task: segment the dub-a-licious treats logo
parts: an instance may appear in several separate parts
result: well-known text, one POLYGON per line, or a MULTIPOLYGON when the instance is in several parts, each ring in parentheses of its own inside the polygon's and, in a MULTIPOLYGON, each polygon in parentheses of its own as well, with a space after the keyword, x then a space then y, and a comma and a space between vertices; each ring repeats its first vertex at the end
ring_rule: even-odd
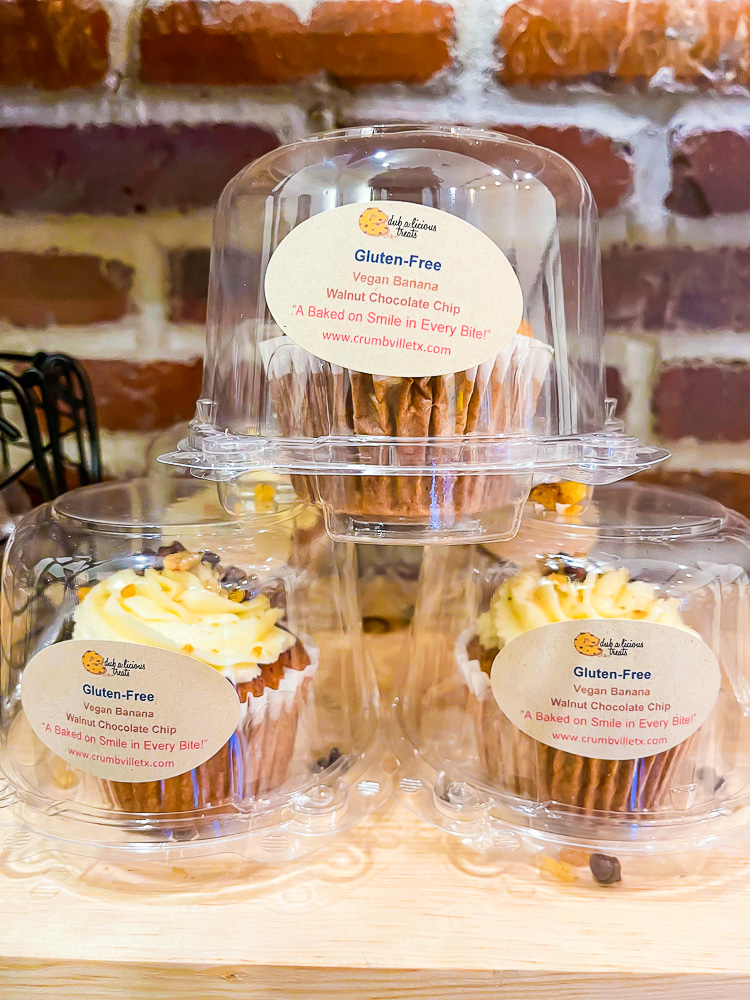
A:
POLYGON ((644 648, 644 643, 627 639, 600 639, 591 632, 581 632, 575 638, 573 642, 575 650, 582 655, 590 657, 613 656, 627 656, 631 650, 644 648))
POLYGON ((416 239, 421 232, 438 232, 438 225, 435 221, 427 222, 414 216, 409 218, 402 212, 394 212, 391 216, 380 208, 373 206, 365 209, 359 217, 359 228, 366 236, 381 238, 405 238, 416 239))
POLYGON ((94 675, 106 675, 107 671, 104 658, 97 651, 89 650, 84 653, 82 657, 82 664, 86 671, 94 675))
POLYGON ((87 650, 82 655, 81 662, 84 669, 89 673, 96 676, 113 676, 130 677, 131 671, 146 670, 145 662, 134 661, 126 658, 122 659, 103 656, 95 650, 87 650))

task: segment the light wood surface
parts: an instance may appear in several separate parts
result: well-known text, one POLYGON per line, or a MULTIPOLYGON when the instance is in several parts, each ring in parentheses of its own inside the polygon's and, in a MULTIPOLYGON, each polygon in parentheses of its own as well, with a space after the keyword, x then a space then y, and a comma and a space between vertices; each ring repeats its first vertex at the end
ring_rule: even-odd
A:
POLYGON ((465 852, 460 843, 434 830, 393 803, 329 847, 285 868, 246 867, 226 857, 207 864, 205 871, 185 868, 154 869, 150 879, 103 863, 81 863, 77 871, 46 856, 4 863, 0 869, 1 998, 74 997, 86 1000, 158 998, 164 1000, 339 998, 358 1000, 497 998, 524 1000, 587 1000, 593 998, 655 1000, 739 1000, 750 995, 750 879, 733 872, 724 888, 634 892, 557 885, 506 872, 465 852))

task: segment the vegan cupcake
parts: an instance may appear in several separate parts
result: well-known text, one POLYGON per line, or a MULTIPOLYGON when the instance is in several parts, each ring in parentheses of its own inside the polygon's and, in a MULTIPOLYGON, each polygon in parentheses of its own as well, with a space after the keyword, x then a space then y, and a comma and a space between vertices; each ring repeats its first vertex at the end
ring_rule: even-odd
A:
POLYGON ((73 613, 72 639, 119 640, 180 652, 200 660, 222 673, 237 691, 241 705, 240 723, 232 737, 213 757, 188 772, 158 781, 134 782, 104 781, 108 797, 125 812, 168 813, 205 808, 249 799, 272 791, 285 782, 294 753, 298 727, 317 665, 317 653, 278 623, 284 614, 277 589, 269 595, 238 568, 223 569, 215 553, 188 551, 177 542, 160 550, 153 566, 141 571, 123 569, 78 592, 80 602, 73 613))
MULTIPOLYGON (((461 439, 468 436, 512 434, 530 429, 552 355, 550 349, 532 337, 530 325, 523 320, 518 332, 495 358, 474 369, 450 375, 414 378, 373 375, 345 369, 317 360, 285 337, 264 343, 263 357, 281 433, 288 438, 336 436, 417 440, 399 451, 400 466, 422 466, 430 462, 430 440, 461 439)), ((383 475, 322 477, 327 502, 355 517, 424 519, 437 506, 452 510, 456 516, 492 509, 505 501, 503 477, 436 473, 431 475, 383 475)), ((309 477, 296 476, 293 481, 300 497, 317 500, 309 477)))
POLYGON ((681 619, 678 599, 658 596, 651 583, 630 579, 627 569, 587 568, 583 562, 560 558, 508 578, 498 587, 476 625, 460 636, 456 646, 457 660, 467 687, 481 764, 488 777, 505 792, 539 802, 550 801, 577 807, 585 811, 645 811, 664 804, 677 766, 690 740, 652 756, 626 760, 610 760, 581 756, 540 743, 517 728, 501 711, 490 690, 490 673, 497 653, 518 636, 552 623, 571 620, 616 619, 656 623, 695 634, 681 619))

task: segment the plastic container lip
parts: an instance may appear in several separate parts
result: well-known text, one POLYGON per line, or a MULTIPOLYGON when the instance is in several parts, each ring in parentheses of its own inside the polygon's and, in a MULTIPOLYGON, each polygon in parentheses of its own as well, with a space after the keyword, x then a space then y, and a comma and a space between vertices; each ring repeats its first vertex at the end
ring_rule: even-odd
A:
POLYGON ((567 535, 574 539, 596 536, 599 540, 633 538, 656 539, 715 534, 725 524, 727 512, 721 504, 713 499, 655 486, 646 486, 625 482, 621 482, 596 488, 594 502, 579 515, 580 523, 572 523, 563 515, 551 517, 526 513, 527 524, 543 537, 546 531, 554 532, 555 536, 567 535))
POLYGON ((640 442, 616 429, 562 437, 542 437, 523 433, 489 436, 433 438, 425 437, 406 438, 357 435, 274 439, 227 434, 208 424, 191 427, 191 436, 179 443, 178 450, 158 457, 161 463, 205 471, 235 475, 261 468, 282 472, 325 475, 432 475, 436 470, 459 475, 476 473, 515 474, 520 470, 532 469, 536 474, 565 472, 565 477, 576 479, 568 468, 575 466, 586 481, 606 482, 609 469, 618 476, 624 468, 630 473, 648 468, 669 456, 666 450, 640 442), (413 457, 421 449, 429 449, 429 462, 414 463, 413 457))
MULTIPOLYGON (((52 504, 53 516, 60 522, 73 522, 77 527, 115 534, 144 534, 161 535, 165 529, 176 529, 185 534, 198 534, 205 529, 239 527, 241 522, 221 505, 218 495, 212 495, 198 479, 158 479, 140 478, 125 483, 118 482, 81 487, 58 498, 52 504), (204 506, 203 512, 196 512, 194 502, 199 500, 204 506)), ((271 520, 278 522, 295 516, 299 504, 270 515, 266 514, 259 517, 265 523, 271 520)))

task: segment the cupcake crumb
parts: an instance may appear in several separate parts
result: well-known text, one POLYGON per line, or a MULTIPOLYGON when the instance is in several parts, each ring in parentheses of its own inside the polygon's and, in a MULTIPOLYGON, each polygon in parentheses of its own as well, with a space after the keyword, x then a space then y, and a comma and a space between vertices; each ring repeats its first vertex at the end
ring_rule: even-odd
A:
POLYGON ((558 853, 559 860, 565 863, 573 865, 575 867, 583 867, 589 864, 589 853, 583 850, 574 848, 564 848, 558 853))
POLYGON ((334 746, 327 754, 322 756, 315 761, 314 770, 319 771, 323 771, 330 767, 343 756, 340 750, 334 746))
POLYGON ((577 880, 578 876, 576 868, 571 864, 564 861, 558 860, 548 855, 543 855, 541 862, 541 870, 558 880, 565 883, 571 883, 577 880))

